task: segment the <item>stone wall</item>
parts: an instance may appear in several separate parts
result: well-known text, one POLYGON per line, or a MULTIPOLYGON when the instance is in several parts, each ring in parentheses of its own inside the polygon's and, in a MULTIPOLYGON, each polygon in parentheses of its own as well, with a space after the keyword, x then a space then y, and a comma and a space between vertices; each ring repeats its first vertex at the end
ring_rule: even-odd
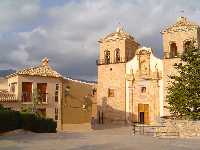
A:
POLYGON ((163 124, 164 127, 159 128, 158 127, 156 136, 166 137, 167 136, 172 136, 176 135, 181 138, 198 137, 200 137, 200 121, 196 121, 180 120, 165 120, 165 122, 163 124))
POLYGON ((95 116, 95 110, 94 110, 96 106, 96 91, 94 94, 93 91, 96 87, 97 86, 93 83, 89 83, 83 82, 77 80, 73 80, 69 78, 66 78, 63 82, 63 92, 62 111, 62 122, 63 130, 66 130, 68 125, 68 124, 72 124, 89 123, 91 119, 92 115, 95 116), (88 106, 85 107, 88 107, 84 109, 82 105, 86 105, 85 101, 87 100, 88 102, 88 106), (67 92, 66 89, 69 88, 69 89, 67 92))
MULTIPOLYGON (((115 121, 122 122, 126 120, 125 107, 125 66, 124 62, 119 64, 115 64, 103 65, 98 66, 98 77, 97 96, 97 100, 98 110, 99 112, 103 112, 103 117, 104 123, 109 122, 113 122, 115 121), (109 98, 108 94, 108 90, 109 88, 114 90, 114 96, 109 98)), ((99 118, 98 114, 97 113, 97 118, 99 118)))

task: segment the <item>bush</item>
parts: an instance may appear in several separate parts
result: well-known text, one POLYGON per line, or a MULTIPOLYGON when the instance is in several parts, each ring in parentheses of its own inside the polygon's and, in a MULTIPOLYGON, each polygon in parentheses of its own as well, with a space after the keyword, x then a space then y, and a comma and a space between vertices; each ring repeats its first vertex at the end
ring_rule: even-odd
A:
POLYGON ((9 110, 2 107, 0 107, 0 121, 1 119, 0 128, 0 132, 4 132, 13 130, 17 129, 21 129, 28 130, 33 132, 44 133, 49 133, 56 132, 57 124, 53 119, 43 118, 33 113, 29 113, 21 112, 22 113, 15 111, 9 110))
POLYGON ((56 132, 57 123, 52 119, 48 119, 40 117, 32 113, 21 113, 21 120, 22 124, 21 125, 22 129, 27 130, 34 131, 32 132, 45 133, 56 132))
POLYGON ((7 110, 5 109, 0 109, 0 121, 1 119, 0 128, 0 132, 4 132, 12 130, 18 129, 22 126, 21 125, 20 113, 16 111, 7 110))

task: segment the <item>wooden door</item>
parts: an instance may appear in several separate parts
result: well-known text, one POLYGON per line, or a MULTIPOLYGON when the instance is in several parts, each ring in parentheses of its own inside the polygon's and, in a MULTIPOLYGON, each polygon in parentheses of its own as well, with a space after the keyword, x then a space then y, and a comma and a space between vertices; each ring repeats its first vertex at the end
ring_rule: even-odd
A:
POLYGON ((149 122, 149 104, 144 104, 144 123, 148 124, 149 122))
POLYGON ((138 120, 141 124, 142 123, 148 124, 149 122, 149 104, 138 104, 138 120))

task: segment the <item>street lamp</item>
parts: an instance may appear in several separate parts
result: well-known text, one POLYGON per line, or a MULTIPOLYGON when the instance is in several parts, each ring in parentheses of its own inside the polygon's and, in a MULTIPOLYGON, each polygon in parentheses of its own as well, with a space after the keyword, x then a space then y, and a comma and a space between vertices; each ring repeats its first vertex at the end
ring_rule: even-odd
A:
POLYGON ((69 95, 70 91, 70 87, 68 85, 65 89, 66 102, 64 104, 65 107, 67 104, 67 96, 69 95))

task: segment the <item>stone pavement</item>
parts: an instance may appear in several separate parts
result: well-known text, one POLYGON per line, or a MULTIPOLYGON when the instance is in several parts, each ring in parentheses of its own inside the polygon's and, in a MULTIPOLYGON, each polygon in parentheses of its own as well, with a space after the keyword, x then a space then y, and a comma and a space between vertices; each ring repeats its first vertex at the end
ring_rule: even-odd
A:
POLYGON ((164 139, 156 138, 149 136, 135 136, 131 135, 131 127, 118 127, 108 128, 104 127, 94 131, 77 132, 71 131, 62 132, 46 134, 40 134, 22 131, 16 132, 13 134, 0 135, 0 150, 80 150, 78 149, 85 150, 200 150, 200 139, 164 139))

